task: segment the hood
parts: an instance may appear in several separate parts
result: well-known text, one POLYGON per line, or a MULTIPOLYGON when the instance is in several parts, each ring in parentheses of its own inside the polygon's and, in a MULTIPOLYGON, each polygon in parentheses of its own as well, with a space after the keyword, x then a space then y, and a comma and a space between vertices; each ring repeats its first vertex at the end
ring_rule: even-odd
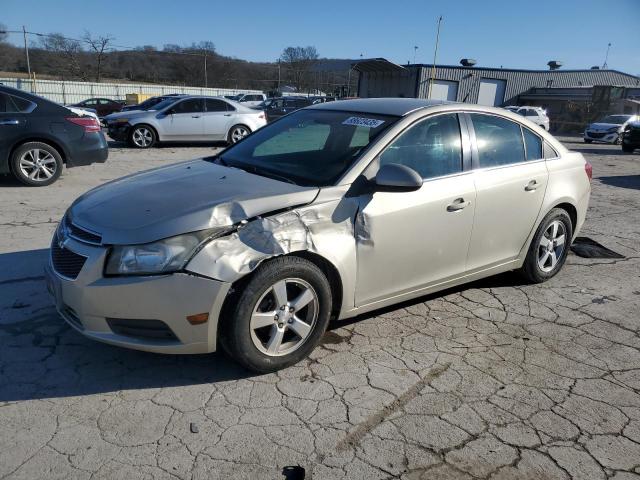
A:
POLYGON ((106 244, 141 244, 189 232, 215 227, 230 226, 243 220, 267 213, 312 202, 320 189, 316 187, 303 187, 251 174, 241 170, 215 164, 201 159, 177 164, 132 175, 103 185, 84 194, 73 203, 67 214, 74 224, 102 235, 102 241, 106 244))
POLYGON ((113 113, 105 116, 105 120, 114 120, 120 118, 135 118, 148 115, 151 113, 157 113, 156 111, 134 110, 129 110, 127 111, 122 111, 113 113))
POLYGON ((591 123, 588 128, 594 130, 601 130, 605 131, 610 129, 614 127, 618 128, 622 127, 622 124, 601 123, 591 123))

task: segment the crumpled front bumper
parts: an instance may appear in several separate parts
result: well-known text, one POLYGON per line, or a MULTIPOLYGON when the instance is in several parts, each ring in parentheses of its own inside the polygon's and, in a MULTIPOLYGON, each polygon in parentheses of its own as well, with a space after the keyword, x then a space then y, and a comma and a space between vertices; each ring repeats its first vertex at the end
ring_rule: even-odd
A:
POLYGON ((131 276, 103 277, 103 267, 108 251, 106 247, 89 245, 69 238, 64 248, 87 258, 75 279, 70 279, 57 272, 50 254, 45 270, 47 287, 54 300, 59 314, 75 329, 89 338, 114 345, 151 352, 181 354, 205 353, 216 351, 217 327, 219 314, 231 284, 187 273, 151 276, 131 276), (116 333, 112 327, 114 320, 120 324, 130 321, 139 327, 149 321, 149 325, 163 322, 173 334, 170 338, 156 338, 145 336, 116 333), (208 319, 205 323, 193 325, 185 317, 208 312, 208 319))
POLYGON ((601 136, 597 131, 595 134, 589 131, 584 131, 584 139, 590 140, 596 142, 610 143, 614 143, 617 141, 620 134, 617 132, 607 133, 601 136))

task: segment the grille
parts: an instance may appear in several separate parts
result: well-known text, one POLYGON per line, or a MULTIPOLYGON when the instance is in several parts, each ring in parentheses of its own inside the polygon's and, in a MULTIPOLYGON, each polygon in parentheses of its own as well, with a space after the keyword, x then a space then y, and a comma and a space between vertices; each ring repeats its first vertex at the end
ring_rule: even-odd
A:
POLYGON ((86 257, 75 253, 67 249, 59 247, 56 241, 54 241, 51 246, 51 259, 54 270, 60 275, 72 280, 76 279, 86 260, 86 257))
POLYGON ((601 138, 605 136, 606 134, 606 132, 589 132, 589 136, 593 138, 601 138))
POLYGON ((122 319, 110 318, 106 318, 107 322, 112 331, 116 334, 132 337, 140 339, 162 341, 169 341, 174 342, 178 340, 172 330, 163 322, 159 320, 122 319))
POLYGON ((67 231, 70 237, 83 242, 93 244, 100 245, 102 241, 101 235, 96 234, 89 231, 81 228, 75 225, 65 216, 64 223, 67 231))

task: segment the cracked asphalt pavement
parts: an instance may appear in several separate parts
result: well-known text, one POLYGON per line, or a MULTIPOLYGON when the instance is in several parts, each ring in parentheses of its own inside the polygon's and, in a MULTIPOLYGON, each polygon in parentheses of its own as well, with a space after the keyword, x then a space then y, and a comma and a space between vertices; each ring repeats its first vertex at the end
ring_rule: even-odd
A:
POLYGON ((0 413, 0 478, 282 479, 285 466, 302 466, 288 471, 289 478, 342 479, 631 479, 640 477, 640 155, 622 155, 619 147, 582 144, 578 139, 564 138, 568 147, 582 151, 594 167, 593 193, 586 223, 581 233, 626 256, 622 260, 586 259, 570 255, 562 272, 544 285, 528 285, 512 274, 502 275, 410 302, 350 321, 333 325, 309 360, 278 373, 258 376, 243 370, 222 355, 164 356, 125 350, 88 341, 65 324, 51 307, 41 269, 55 225, 74 198, 93 186, 134 171, 207 154, 213 149, 166 147, 143 152, 113 147, 107 164, 69 170, 53 187, 25 189, 9 179, 0 179, 0 413))

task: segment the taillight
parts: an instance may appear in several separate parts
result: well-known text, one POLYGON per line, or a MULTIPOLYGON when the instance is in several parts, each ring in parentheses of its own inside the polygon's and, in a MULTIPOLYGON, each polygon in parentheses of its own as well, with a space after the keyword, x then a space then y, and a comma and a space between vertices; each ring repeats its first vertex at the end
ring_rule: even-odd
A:
POLYGON ((592 180, 592 165, 587 161, 585 161, 585 171, 588 178, 591 183, 592 180))
POLYGON ((85 132, 88 133, 93 132, 97 132, 101 131, 101 127, 98 121, 95 117, 91 117, 87 116, 88 117, 66 117, 66 120, 70 122, 83 127, 85 132))

